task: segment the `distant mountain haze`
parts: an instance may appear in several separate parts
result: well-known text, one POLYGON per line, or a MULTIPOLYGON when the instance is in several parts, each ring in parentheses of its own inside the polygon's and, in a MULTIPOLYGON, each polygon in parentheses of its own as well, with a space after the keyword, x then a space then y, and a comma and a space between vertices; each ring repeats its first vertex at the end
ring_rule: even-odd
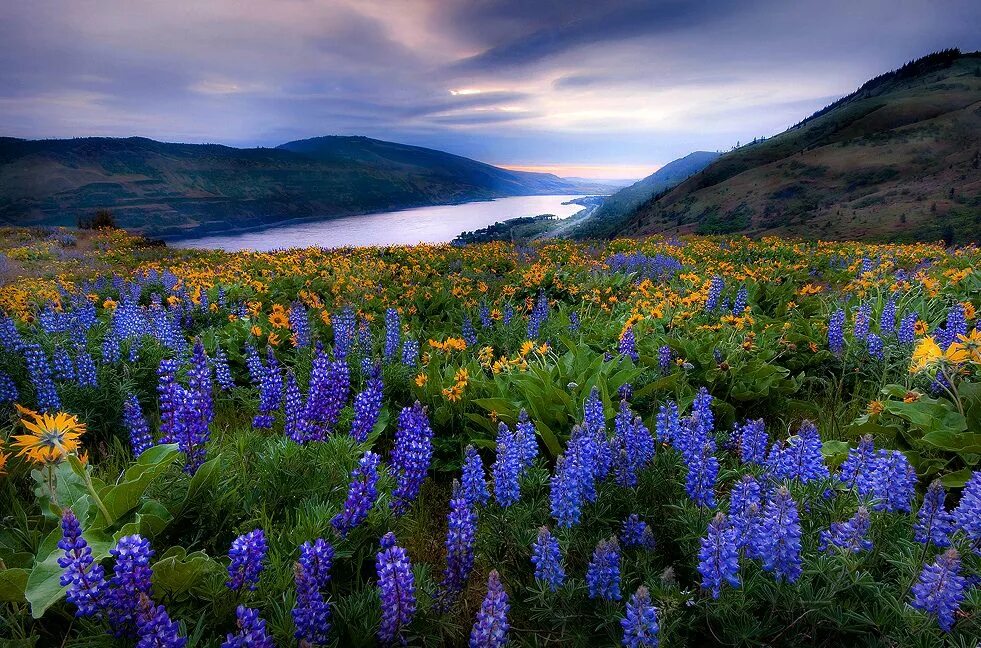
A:
POLYGON ((852 239, 978 241, 981 234, 981 54, 945 50, 917 60, 865 83, 861 88, 776 136, 726 153, 676 187, 639 205, 609 234, 631 236, 658 233, 736 233, 757 236, 770 234, 829 239, 852 239))
POLYGON ((218 145, 165 143, 143 138, 85 138, 65 140, 24 140, 0 137, 0 223, 23 225, 69 225, 101 208, 111 209, 120 225, 155 237, 193 236, 259 228, 302 219, 324 218, 519 195, 591 193, 609 193, 613 188, 603 183, 570 182, 554 175, 507 170, 441 151, 360 137, 329 136, 290 142, 275 148, 242 149, 218 145))

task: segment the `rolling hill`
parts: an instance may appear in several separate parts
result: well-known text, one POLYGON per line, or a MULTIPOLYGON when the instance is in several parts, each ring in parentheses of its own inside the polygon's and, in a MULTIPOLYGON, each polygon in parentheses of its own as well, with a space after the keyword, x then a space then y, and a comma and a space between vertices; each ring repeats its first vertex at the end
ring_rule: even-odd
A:
POLYGON ((617 231, 628 217, 642 205, 658 195, 674 187, 718 158, 720 154, 715 152, 697 151, 668 163, 649 176, 606 197, 603 202, 590 216, 573 230, 572 236, 579 238, 604 238, 617 231))
POLYGON ((936 240, 961 241, 981 239, 981 54, 946 50, 919 59, 875 79, 781 134, 727 153, 665 194, 644 202, 625 220, 615 234, 631 236, 662 232, 773 234, 829 239, 936 240))
POLYGON ((321 218, 517 195, 590 192, 600 188, 571 183, 553 175, 511 171, 440 151, 359 137, 326 137, 290 142, 277 148, 241 149, 217 145, 177 144, 137 138, 85 138, 66 140, 24 140, 0 137, 0 223, 20 225, 69 225, 101 208, 110 208, 121 226, 158 237, 193 236, 258 228, 304 218, 321 218))

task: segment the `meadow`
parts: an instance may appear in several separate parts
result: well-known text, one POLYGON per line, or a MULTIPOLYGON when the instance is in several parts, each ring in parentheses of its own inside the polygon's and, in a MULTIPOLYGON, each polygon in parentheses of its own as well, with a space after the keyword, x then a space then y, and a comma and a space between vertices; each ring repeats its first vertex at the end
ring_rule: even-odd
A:
POLYGON ((360 645, 583 646, 788 645, 975 646, 981 633, 981 329, 981 252, 979 248, 710 237, 229 253, 166 249, 117 230, 2 229, 0 246, 0 636, 9 646, 356 646, 360 645))

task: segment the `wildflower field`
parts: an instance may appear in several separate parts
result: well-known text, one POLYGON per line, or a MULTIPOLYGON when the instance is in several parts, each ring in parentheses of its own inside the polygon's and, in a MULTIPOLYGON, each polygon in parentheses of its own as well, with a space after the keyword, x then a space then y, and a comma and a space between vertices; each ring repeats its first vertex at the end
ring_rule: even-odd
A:
POLYGON ((285 251, 265 253, 172 250, 117 232, 5 230, 0 243, 0 639, 9 646, 366 646, 370 645, 573 646, 802 645, 975 646, 981 633, 981 329, 981 249, 964 247, 699 238, 285 251))

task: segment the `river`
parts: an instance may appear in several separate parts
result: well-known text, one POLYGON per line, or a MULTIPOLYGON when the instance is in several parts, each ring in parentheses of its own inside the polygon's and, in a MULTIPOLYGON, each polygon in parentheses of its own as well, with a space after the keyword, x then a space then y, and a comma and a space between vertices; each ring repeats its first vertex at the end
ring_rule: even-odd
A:
POLYGON ((452 205, 433 206, 299 223, 256 231, 179 240, 167 243, 174 247, 203 248, 216 248, 232 251, 247 249, 265 251, 286 248, 316 246, 326 248, 349 246, 376 246, 424 243, 442 243, 451 241, 462 232, 479 229, 507 219, 544 214, 552 214, 561 219, 570 217, 585 208, 577 204, 563 204, 581 195, 538 195, 511 197, 452 205))

